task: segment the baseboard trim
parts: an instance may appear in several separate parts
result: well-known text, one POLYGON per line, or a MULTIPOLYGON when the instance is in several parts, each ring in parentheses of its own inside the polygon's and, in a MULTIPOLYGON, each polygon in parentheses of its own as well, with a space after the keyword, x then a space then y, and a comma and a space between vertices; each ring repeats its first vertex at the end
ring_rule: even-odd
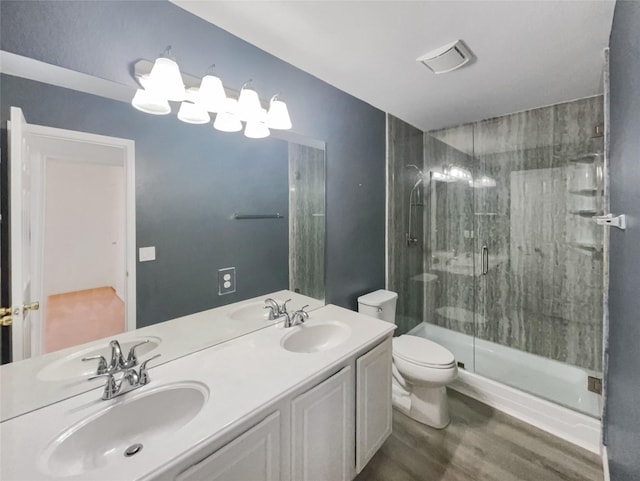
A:
POLYGON ((458 378, 449 387, 453 389, 565 440, 600 455, 603 451, 601 444, 601 424, 600 420, 577 412, 475 374, 460 369, 458 378))
POLYGON ((604 475, 604 481, 611 481, 610 473, 609 468, 608 452, 607 447, 603 445, 602 448, 602 463, 604 475))

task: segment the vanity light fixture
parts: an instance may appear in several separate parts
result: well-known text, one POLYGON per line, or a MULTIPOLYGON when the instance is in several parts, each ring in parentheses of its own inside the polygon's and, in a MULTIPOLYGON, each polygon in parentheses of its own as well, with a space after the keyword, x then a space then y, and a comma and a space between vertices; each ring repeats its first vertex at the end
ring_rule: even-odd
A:
POLYGON ((171 56, 171 47, 168 47, 164 54, 153 62, 146 60, 139 60, 134 67, 136 79, 142 88, 138 89, 131 103, 137 110, 156 115, 164 115, 173 111, 169 101, 181 102, 178 112, 178 118, 184 122, 194 124, 204 124, 210 122, 211 118, 209 112, 217 114, 213 125, 216 130, 227 132, 237 132, 243 129, 243 121, 245 137, 254 138, 264 138, 270 135, 270 129, 291 129, 292 125, 287 106, 276 94, 272 97, 266 110, 250 80, 243 85, 239 92, 225 87, 220 78, 215 75, 211 66, 204 77, 200 78, 181 73, 177 63, 171 56), (227 97, 228 92, 235 97, 227 97))
POLYGON ((260 103, 259 97, 255 89, 248 85, 253 81, 251 79, 242 86, 238 100, 238 108, 237 113, 239 120, 247 122, 257 120, 261 114, 262 107, 260 103))
POLYGON ((170 101, 183 101, 186 95, 185 88, 179 67, 171 53, 170 45, 165 51, 162 56, 156 59, 149 75, 148 80, 148 87, 144 87, 165 98, 170 101))
POLYGON ((225 102, 225 106, 223 110, 218 113, 213 125, 215 129, 225 132, 237 132, 242 130, 242 124, 236 115, 237 107, 237 100, 232 98, 227 98, 225 102))
POLYGON ((144 89, 138 89, 132 100, 132 106, 138 110, 153 115, 165 115, 171 113, 171 108, 167 100, 156 95, 144 89))
POLYGON ((260 113, 259 117, 253 120, 247 121, 245 128, 244 135, 249 138, 264 138, 269 137, 270 133, 269 129, 265 123, 267 115, 266 109, 260 107, 260 113))
POLYGON ((268 128, 279 130, 287 130, 292 128, 292 125, 286 103, 283 101, 278 99, 278 93, 271 98, 266 123, 268 128))

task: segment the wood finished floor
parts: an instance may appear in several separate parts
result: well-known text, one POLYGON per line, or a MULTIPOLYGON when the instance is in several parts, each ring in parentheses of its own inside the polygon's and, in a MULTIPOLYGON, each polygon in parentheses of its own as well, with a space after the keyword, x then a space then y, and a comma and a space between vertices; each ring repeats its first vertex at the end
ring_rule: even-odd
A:
POLYGON ((420 424, 394 409, 393 416, 393 433, 361 473, 354 481, 593 481, 603 481, 603 473, 600 457, 472 399, 449 389, 449 405, 452 421, 445 430, 436 430, 420 424))

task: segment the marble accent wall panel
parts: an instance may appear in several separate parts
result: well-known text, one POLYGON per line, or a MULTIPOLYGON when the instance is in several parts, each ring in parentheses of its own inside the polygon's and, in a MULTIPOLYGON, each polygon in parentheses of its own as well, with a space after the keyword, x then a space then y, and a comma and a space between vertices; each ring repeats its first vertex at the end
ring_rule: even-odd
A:
POLYGON ((288 151, 289 159, 289 212, 290 216, 289 227, 289 289, 317 299, 325 299, 325 250, 325 150, 293 143, 289 143, 288 151))
POLYGON ((387 269, 388 289, 398 293, 398 300, 396 312, 396 322, 398 326, 394 335, 403 335, 422 321, 424 281, 423 262, 425 241, 422 235, 425 209, 424 204, 424 189, 422 184, 414 192, 412 199, 412 231, 418 239, 417 245, 407 246, 407 239, 409 216, 409 198, 411 191, 418 179, 417 169, 406 166, 412 164, 423 170, 423 131, 387 114, 387 143, 388 147, 387 171, 387 269))

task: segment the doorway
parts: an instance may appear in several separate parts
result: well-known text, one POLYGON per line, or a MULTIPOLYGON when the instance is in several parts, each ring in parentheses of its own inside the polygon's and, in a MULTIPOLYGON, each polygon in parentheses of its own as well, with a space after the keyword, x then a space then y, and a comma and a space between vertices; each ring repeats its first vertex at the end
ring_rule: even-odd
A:
POLYGON ((21 120, 20 147, 12 149, 11 143, 18 144, 17 132, 10 132, 10 208, 12 305, 38 301, 41 309, 14 316, 12 330, 12 357, 14 361, 40 355, 120 333, 136 328, 135 253, 135 214, 134 141, 35 125, 26 123, 20 109, 12 108, 11 129, 15 114, 21 120), (16 302, 16 293, 22 294, 22 302, 16 302), (18 168, 23 175, 14 176, 18 168))

